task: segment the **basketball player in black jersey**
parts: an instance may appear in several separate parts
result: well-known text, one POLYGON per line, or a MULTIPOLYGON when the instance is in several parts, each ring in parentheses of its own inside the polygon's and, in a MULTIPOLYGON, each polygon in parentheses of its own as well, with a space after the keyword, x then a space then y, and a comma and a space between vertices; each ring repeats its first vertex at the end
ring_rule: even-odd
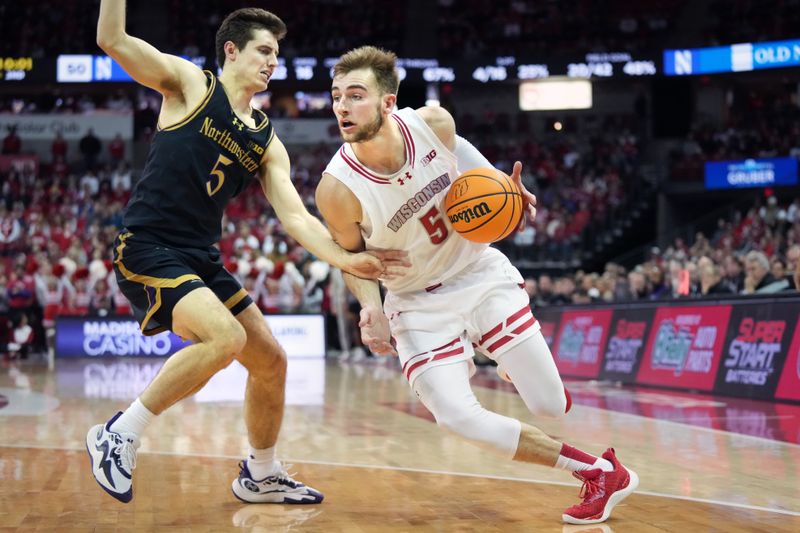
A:
POLYGON ((114 245, 114 265, 120 288, 130 301, 145 335, 168 330, 195 342, 171 356, 153 381, 127 410, 90 429, 86 441, 95 479, 105 491, 124 503, 132 500, 132 476, 140 435, 148 423, 171 405, 199 390, 216 373, 236 358, 248 371, 244 413, 251 450, 231 488, 238 499, 255 503, 319 503, 323 494, 292 479, 275 456, 275 445, 283 415, 286 357, 253 301, 223 265, 215 243, 220 239, 222 214, 230 199, 243 191, 255 176, 287 232, 315 255, 348 272, 368 278, 391 277, 402 272, 407 263, 404 252, 349 253, 335 244, 326 228, 306 210, 290 179, 289 157, 267 117, 249 105, 255 93, 265 90, 277 64, 278 42, 286 33, 285 25, 277 16, 261 9, 249 8, 235 11, 224 20, 216 35, 217 59, 223 71, 218 78, 183 59, 163 53, 125 32, 125 1, 102 0, 97 31, 97 43, 138 82, 163 94, 158 127, 141 180, 137 184, 124 217, 125 228, 114 245))

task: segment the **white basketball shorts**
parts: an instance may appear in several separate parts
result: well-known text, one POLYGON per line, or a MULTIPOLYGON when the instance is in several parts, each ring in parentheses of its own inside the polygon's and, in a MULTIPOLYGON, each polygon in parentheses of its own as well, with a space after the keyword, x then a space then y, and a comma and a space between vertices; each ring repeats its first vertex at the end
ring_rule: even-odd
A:
POLYGON ((412 385, 417 376, 431 367, 472 359, 475 347, 489 357, 495 359, 539 330, 540 326, 532 314, 521 274, 502 253, 493 248, 487 248, 476 261, 448 280, 423 290, 400 294, 388 293, 384 303, 384 312, 389 320, 404 375, 412 385))

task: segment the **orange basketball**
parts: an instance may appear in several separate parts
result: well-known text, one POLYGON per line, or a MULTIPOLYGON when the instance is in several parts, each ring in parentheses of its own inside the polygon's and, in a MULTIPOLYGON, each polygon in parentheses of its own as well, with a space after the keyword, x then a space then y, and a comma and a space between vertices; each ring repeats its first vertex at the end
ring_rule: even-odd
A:
POLYGON ((446 213, 454 229, 463 237, 473 242, 488 243, 499 241, 508 236, 520 223, 523 203, 521 194, 517 186, 505 173, 493 168, 475 168, 460 175, 451 185, 444 202, 446 213))

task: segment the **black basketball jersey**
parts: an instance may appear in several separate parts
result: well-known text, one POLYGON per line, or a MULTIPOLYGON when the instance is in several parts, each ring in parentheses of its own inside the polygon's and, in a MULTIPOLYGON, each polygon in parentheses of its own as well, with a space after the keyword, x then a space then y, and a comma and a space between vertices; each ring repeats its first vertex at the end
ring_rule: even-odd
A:
POLYGON ((171 245, 186 247, 207 247, 218 241, 221 235, 221 219, 229 200, 244 190, 254 176, 264 153, 274 136, 273 127, 263 111, 253 110, 257 128, 250 128, 237 117, 232 108, 222 85, 212 73, 206 72, 208 88, 203 100, 191 113, 178 123, 159 130, 154 137, 141 180, 137 183, 125 212, 123 222, 128 231, 142 234, 171 245))

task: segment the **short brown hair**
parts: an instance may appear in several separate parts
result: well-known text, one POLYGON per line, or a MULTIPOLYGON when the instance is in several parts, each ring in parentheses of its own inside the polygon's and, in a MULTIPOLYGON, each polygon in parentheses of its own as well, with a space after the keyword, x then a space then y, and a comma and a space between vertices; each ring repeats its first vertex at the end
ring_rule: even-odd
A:
POLYGON ((218 63, 221 69, 224 65, 225 57, 224 44, 228 41, 233 42, 241 51, 253 37, 252 30, 265 29, 271 32, 277 40, 281 40, 286 34, 287 30, 285 23, 276 15, 261 8, 243 8, 232 12, 222 22, 216 34, 215 44, 218 63))
POLYGON ((341 56, 333 68, 334 77, 346 74, 352 71, 364 68, 371 69, 376 79, 378 87, 382 94, 397 94, 399 87, 399 77, 396 67, 396 55, 392 52, 371 46, 365 46, 351 50, 341 56))

